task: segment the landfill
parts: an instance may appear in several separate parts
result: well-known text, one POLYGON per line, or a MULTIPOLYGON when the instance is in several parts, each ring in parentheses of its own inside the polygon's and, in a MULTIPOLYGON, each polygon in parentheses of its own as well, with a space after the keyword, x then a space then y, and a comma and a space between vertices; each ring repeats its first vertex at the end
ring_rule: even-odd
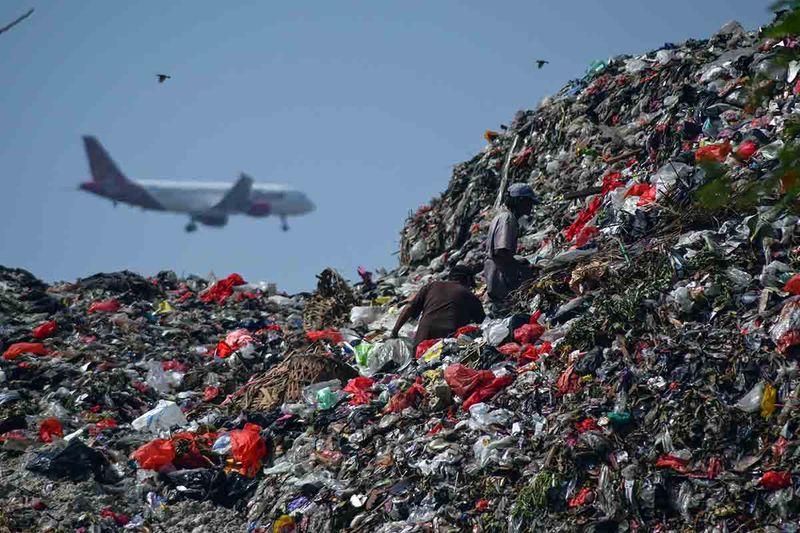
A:
POLYGON ((783 51, 799 46, 796 37, 774 38, 731 22, 710 38, 666 45, 648 53, 599 61, 533 110, 518 112, 509 124, 485 134, 487 145, 473 159, 456 166, 446 191, 410 215, 401 233, 400 265, 391 271, 359 269, 356 284, 330 268, 319 274, 313 294, 284 295, 234 273, 222 279, 180 278, 168 270, 148 278, 128 271, 47 285, 22 269, 0 268, 0 530, 19 531, 371 532, 526 531, 799 531, 800 515, 798 456, 800 452, 800 240, 796 210, 784 200, 798 176, 785 170, 783 153, 800 132, 800 63, 780 61, 783 51), (480 267, 486 255, 481 243, 509 184, 528 182, 543 200, 523 226, 520 254, 537 273, 511 295, 511 311, 414 347, 410 323, 395 340, 388 335, 408 297, 458 264, 480 267))

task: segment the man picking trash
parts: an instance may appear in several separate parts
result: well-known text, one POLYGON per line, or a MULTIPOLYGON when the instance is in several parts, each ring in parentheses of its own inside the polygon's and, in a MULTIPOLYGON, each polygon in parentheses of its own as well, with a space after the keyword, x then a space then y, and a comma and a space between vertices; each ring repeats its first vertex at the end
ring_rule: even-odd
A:
POLYGON ((414 298, 402 311, 391 333, 392 338, 397 337, 402 326, 410 319, 422 314, 415 336, 415 346, 425 340, 448 337, 465 325, 482 322, 485 317, 481 301, 471 292, 475 285, 474 276, 470 269, 462 265, 456 265, 450 270, 447 281, 434 281, 423 287, 414 298))
POLYGON ((516 183, 509 186, 504 206, 491 223, 485 243, 487 257, 484 270, 487 286, 487 294, 490 300, 490 314, 497 316, 503 312, 509 293, 519 287, 523 281, 533 276, 529 263, 515 259, 518 244, 519 232, 519 219, 530 215, 534 205, 540 202, 530 186, 524 183, 516 183))

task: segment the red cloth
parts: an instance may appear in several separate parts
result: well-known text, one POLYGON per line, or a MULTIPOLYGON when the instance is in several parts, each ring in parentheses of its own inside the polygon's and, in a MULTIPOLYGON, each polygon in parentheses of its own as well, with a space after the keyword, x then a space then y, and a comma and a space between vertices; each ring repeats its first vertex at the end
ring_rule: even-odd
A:
POLYGON ((200 296, 201 301, 206 303, 215 302, 219 305, 223 305, 228 297, 230 297, 233 293, 233 287, 243 285, 247 282, 237 273, 233 273, 226 278, 217 282, 208 289, 202 294, 200 296))
POLYGON ((135 460, 143 470, 158 470, 164 466, 171 463, 175 458, 175 448, 174 444, 171 440, 163 439, 156 439, 141 446, 131 454, 131 458, 135 460))
POLYGON ((54 436, 63 437, 63 429, 61 423, 55 418, 47 418, 41 422, 38 430, 40 441, 46 443, 51 443, 54 436))
POLYGON ((98 312, 115 312, 120 309, 121 305, 117 300, 111 299, 112 300, 97 301, 93 302, 89 307, 86 314, 92 314, 98 312))
POLYGON ((514 376, 509 374, 503 376, 494 378, 492 382, 480 386, 462 403, 462 409, 467 410, 473 405, 481 402, 495 395, 496 393, 510 385, 514 380, 514 376))
POLYGON ((474 370, 457 363, 448 366, 444 371, 444 378, 448 385, 456 395, 465 398, 471 394, 476 388, 494 381, 495 377, 491 371, 485 370, 474 370))
POLYGON ((333 329, 324 330, 310 331, 306 333, 307 339, 311 342, 316 342, 320 340, 326 340, 334 344, 340 343, 344 341, 342 334, 338 331, 333 329))
POLYGON ((769 471, 764 473, 759 482, 759 484, 768 490, 775 491, 790 486, 792 482, 791 477, 791 472, 787 472, 769 471))
POLYGON ((50 351, 41 343, 33 343, 21 342, 19 343, 15 343, 8 347, 3 354, 3 358, 6 360, 12 360, 24 354, 41 355, 49 355, 50 351))
POLYGON ((51 320, 40 325, 33 329, 32 334, 33 338, 41 340, 50 337, 57 331, 57 323, 55 320, 51 320))

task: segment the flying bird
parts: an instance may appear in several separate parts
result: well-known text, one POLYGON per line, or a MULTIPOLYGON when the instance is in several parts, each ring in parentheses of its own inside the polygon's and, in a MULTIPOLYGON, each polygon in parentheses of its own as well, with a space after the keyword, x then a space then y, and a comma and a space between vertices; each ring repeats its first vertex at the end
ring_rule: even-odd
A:
POLYGON ((549 64, 549 62, 548 60, 544 60, 538 59, 540 60, 536 60, 536 64, 538 69, 541 69, 545 64, 549 64))
POLYGON ((171 76, 166 74, 158 74, 156 75, 159 83, 164 83, 164 81, 171 78, 171 76))
POLYGON ((21 22, 28 17, 35 11, 32 7, 30 10, 13 21, 0 29, 0 34, 7 31, 13 27, 21 22))

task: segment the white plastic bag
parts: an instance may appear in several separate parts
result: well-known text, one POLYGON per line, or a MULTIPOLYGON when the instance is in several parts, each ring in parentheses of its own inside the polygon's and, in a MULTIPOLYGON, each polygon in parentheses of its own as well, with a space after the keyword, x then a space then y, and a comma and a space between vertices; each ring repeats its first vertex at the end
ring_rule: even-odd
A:
POLYGON ((183 427, 189 423, 177 404, 171 401, 160 400, 154 408, 133 421, 131 424, 133 428, 140 431, 145 430, 156 432, 163 430, 168 430, 175 426, 183 427))

